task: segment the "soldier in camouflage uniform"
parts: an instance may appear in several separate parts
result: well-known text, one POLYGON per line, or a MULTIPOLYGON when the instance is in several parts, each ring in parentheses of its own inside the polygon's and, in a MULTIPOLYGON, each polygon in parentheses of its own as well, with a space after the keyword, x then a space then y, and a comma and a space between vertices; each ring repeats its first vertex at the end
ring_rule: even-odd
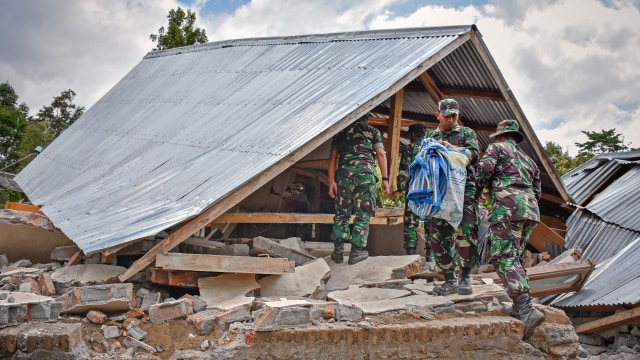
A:
MULTIPOLYGON (((395 197, 408 190, 409 183, 410 179, 409 168, 421 148, 422 141, 426 132, 426 127, 422 124, 416 123, 409 126, 408 130, 410 143, 406 145, 401 145, 401 159, 399 165, 399 170, 397 180, 398 188, 389 196, 395 197)), ((419 216, 414 213, 408 205, 408 201, 405 201, 405 208, 403 217, 404 221, 404 246, 405 250, 408 255, 414 255, 416 251, 417 237, 417 229, 421 220, 419 216)), ((432 258, 430 245, 426 244, 427 259, 432 258)))
POLYGON ((530 235, 540 219, 538 201, 541 196, 541 186, 539 170, 535 162, 517 147, 516 143, 522 141, 524 137, 519 131, 519 123, 515 120, 503 120, 498 124, 496 132, 490 135, 495 141, 488 146, 482 158, 477 165, 478 174, 477 179, 479 189, 488 188, 492 205, 489 234, 492 263, 514 305, 511 315, 524 322, 524 339, 528 338, 536 327, 544 320, 544 315, 532 306, 529 291, 528 277, 522 263, 522 257, 530 235))
POLYGON ((445 277, 445 284, 435 287, 434 292, 441 295, 447 295, 455 293, 467 295, 472 293, 470 273, 472 268, 479 262, 477 229, 479 224, 476 186, 475 181, 475 166, 478 159, 479 151, 476 133, 470 128, 458 125, 459 108, 457 102, 453 99, 443 99, 438 104, 438 111, 436 115, 439 121, 439 127, 429 132, 425 137, 434 139, 447 148, 453 148, 457 150, 464 148, 464 153, 469 160, 466 177, 462 220, 457 232, 446 220, 435 218, 426 219, 425 228, 429 228, 430 243, 435 259, 436 265, 445 277), (461 266, 459 284, 456 279, 456 261, 461 266))
POLYGON ((376 158, 379 164, 382 176, 382 187, 385 194, 389 194, 389 183, 386 157, 380 132, 375 128, 369 125, 367 121, 369 113, 359 119, 335 136, 332 140, 328 167, 329 189, 329 196, 335 199, 336 213, 335 212, 332 238, 335 248, 330 258, 339 263, 343 262, 343 241, 350 241, 352 245, 348 263, 353 264, 365 260, 368 256, 368 252, 363 249, 367 246, 370 218, 374 213, 376 205, 376 187, 377 181, 376 158), (350 232, 350 217, 355 214, 353 228, 350 232))

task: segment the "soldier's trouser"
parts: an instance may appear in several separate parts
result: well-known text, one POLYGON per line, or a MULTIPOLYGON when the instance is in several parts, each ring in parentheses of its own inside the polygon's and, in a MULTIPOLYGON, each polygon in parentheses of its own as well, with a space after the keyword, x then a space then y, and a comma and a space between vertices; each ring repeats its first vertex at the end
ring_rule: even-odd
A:
POLYGON ((419 225, 420 220, 421 220, 419 216, 413 213, 413 212, 408 205, 408 202, 405 203, 405 208, 403 217, 404 221, 404 248, 407 249, 415 248, 417 244, 417 233, 416 231, 419 225))
POLYGON ((341 176, 338 180, 338 189, 335 201, 336 213, 335 211, 333 230, 333 238, 351 242, 354 246, 366 247, 369 230, 370 219, 374 212, 376 204, 376 181, 374 175, 369 173, 360 173, 349 176, 341 176), (352 230, 350 231, 349 223, 352 213, 355 217, 352 230))
POLYGON ((528 277, 525 269, 522 264, 522 257, 530 235, 537 224, 537 221, 527 220, 509 222, 493 223, 490 226, 488 235, 491 246, 491 259, 490 261, 493 266, 510 298, 514 299, 524 293, 529 293, 528 277))
POLYGON ((425 220, 425 228, 429 227, 428 223, 430 223, 430 244, 438 270, 445 274, 454 272, 457 265, 463 268, 473 268, 479 261, 479 255, 477 247, 478 242, 477 229, 478 225, 477 210, 477 204, 473 198, 465 196, 462 221, 457 232, 446 220, 434 218, 425 220))

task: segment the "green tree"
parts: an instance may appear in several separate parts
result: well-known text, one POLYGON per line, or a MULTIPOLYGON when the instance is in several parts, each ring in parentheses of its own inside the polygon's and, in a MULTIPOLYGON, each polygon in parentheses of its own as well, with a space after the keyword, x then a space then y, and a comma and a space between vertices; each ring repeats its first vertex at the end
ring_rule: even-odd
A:
POLYGON ((624 143, 624 138, 621 134, 617 134, 615 128, 608 130, 601 130, 601 132, 589 131, 580 131, 588 137, 588 141, 581 143, 574 143, 579 149, 577 158, 579 165, 587 161, 596 155, 603 153, 626 151, 630 150, 630 147, 624 143))
POLYGON ((186 13, 180 6, 177 10, 173 9, 169 11, 168 18, 168 25, 166 31, 164 27, 159 28, 158 34, 151 34, 150 38, 154 43, 157 42, 157 46, 152 51, 156 51, 197 44, 202 44, 208 41, 205 30, 198 28, 194 28, 196 17, 195 13, 188 9, 186 13))
POLYGON ((576 163, 576 159, 569 155, 568 151, 566 150, 563 151, 562 147, 558 144, 550 141, 545 142, 545 150, 551 161, 558 172, 560 176, 564 175, 577 166, 576 163))
POLYGON ((8 82, 0 83, 0 168, 13 173, 17 167, 14 162, 19 159, 16 151, 22 139, 27 124, 26 113, 28 113, 28 107, 24 104, 17 105, 18 97, 15 91, 8 82))
POLYGON ((55 139, 58 136, 67 128, 77 120, 84 112, 85 108, 76 106, 73 102, 76 93, 70 89, 64 91, 52 101, 51 105, 43 107, 33 118, 30 118, 30 122, 35 123, 42 121, 46 122, 49 126, 52 134, 55 139))

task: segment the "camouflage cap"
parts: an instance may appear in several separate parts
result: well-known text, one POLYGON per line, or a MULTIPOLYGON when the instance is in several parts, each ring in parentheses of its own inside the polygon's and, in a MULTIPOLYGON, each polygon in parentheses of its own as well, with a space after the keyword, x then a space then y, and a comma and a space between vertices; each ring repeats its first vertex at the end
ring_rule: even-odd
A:
POLYGON ((453 99, 449 98, 441 100, 438 103, 438 112, 442 114, 443 116, 447 116, 453 114, 458 114, 459 112, 459 107, 457 101, 453 99))
POLYGON ((516 137, 516 142, 520 142, 524 139, 524 135, 519 131, 519 123, 515 120, 507 119, 500 122, 496 128, 496 132, 490 135, 492 139, 501 134, 510 133, 516 137))

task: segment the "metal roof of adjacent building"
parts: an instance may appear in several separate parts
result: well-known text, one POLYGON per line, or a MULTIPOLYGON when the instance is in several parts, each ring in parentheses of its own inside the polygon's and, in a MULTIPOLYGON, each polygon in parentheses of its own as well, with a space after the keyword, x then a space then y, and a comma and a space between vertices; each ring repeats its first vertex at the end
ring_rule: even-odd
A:
POLYGON ((211 216, 219 216, 247 196, 246 191, 258 188, 321 145, 356 119, 369 111, 389 114, 389 98, 404 88, 402 117, 435 124, 436 102, 424 83, 425 77, 446 96, 450 96, 460 101, 462 122, 477 131, 483 149, 489 142, 489 135, 503 118, 517 118, 527 139, 520 145, 541 167, 544 193, 553 204, 561 204, 569 198, 557 174, 483 42, 474 25, 231 40, 150 53, 17 176, 16 180, 33 203, 42 206, 42 212, 87 254, 152 235, 212 209, 211 216))
POLYGON ((640 251, 640 220, 637 215, 640 210, 640 151, 600 154, 562 177, 566 187, 578 204, 577 208, 567 221, 566 246, 570 248, 578 247, 582 249, 582 257, 595 259, 598 264, 580 292, 560 296, 551 303, 555 306, 566 307, 588 307, 637 305, 640 301, 640 293, 629 289, 637 289, 640 284, 640 268, 636 264, 640 251))
POLYGON ((636 290, 640 288, 640 271, 638 271, 637 261, 640 256, 640 237, 638 237, 606 261, 598 264, 579 292, 560 295, 552 301, 551 305, 564 308, 579 307, 601 307, 638 306, 640 302, 640 292, 636 290))

